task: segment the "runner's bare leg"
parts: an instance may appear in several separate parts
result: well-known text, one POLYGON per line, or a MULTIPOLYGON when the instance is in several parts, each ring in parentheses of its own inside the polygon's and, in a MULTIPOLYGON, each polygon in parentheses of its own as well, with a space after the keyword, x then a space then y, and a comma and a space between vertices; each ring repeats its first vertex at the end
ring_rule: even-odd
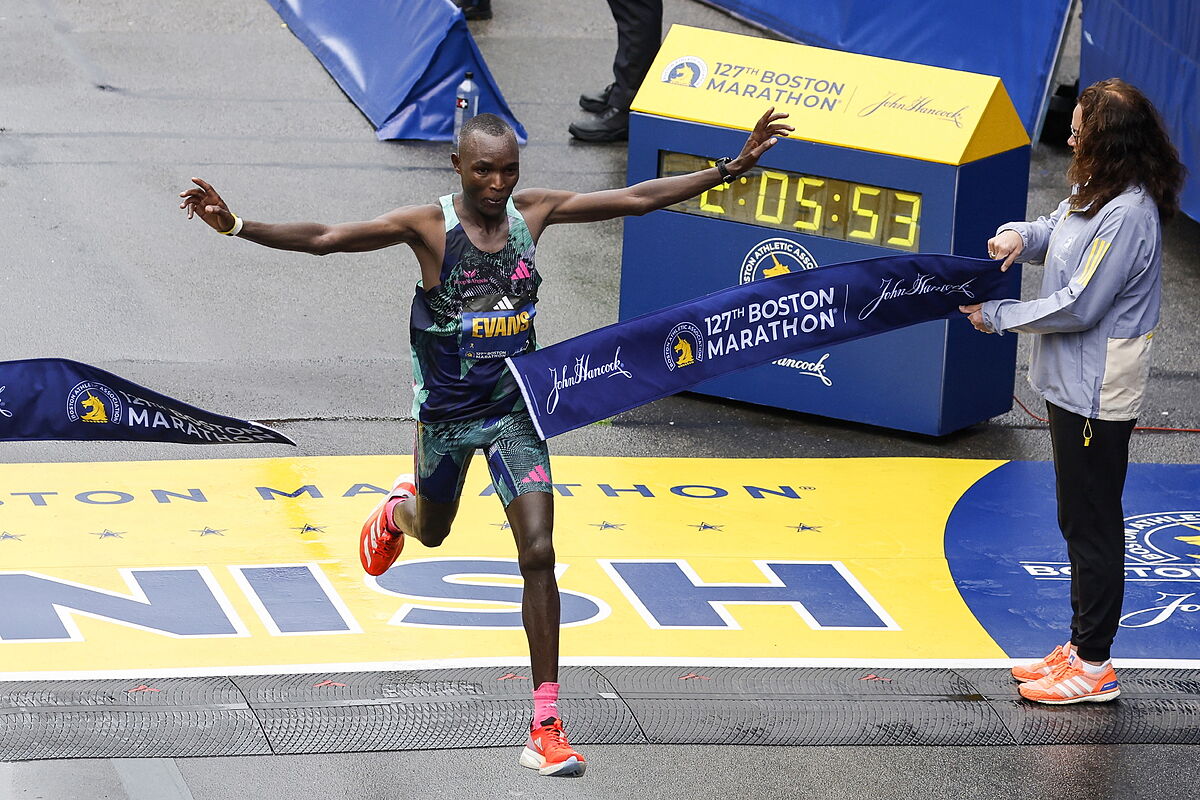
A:
POLYGON ((517 545, 519 566, 524 582, 522 616, 530 652, 533 686, 558 682, 560 599, 555 573, 555 556, 552 537, 553 525, 553 496, 545 492, 532 492, 516 497, 507 507, 506 512, 517 545))
POLYGON ((416 539, 427 547, 438 547, 448 535, 458 510, 459 503, 457 499, 451 503, 440 503, 418 495, 410 500, 399 503, 393 509, 393 524, 407 535, 416 539))
MULTIPOLYGON (((543 492, 534 492, 516 497, 505 509, 518 551, 518 563, 524 582, 522 617, 530 652, 533 686, 558 682, 560 599, 554 570, 555 558, 552 535, 553 527, 553 495, 543 492)), ((395 505, 392 522, 402 531, 429 547, 439 546, 448 534, 458 509, 458 501, 441 504, 419 496, 410 501, 395 505)))

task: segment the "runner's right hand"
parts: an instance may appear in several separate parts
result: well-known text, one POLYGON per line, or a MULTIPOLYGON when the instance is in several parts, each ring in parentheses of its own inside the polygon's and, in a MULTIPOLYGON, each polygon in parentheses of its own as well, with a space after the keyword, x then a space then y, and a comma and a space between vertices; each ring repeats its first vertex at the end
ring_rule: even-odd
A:
POLYGON ((225 202, 211 185, 199 178, 191 178, 196 186, 181 192, 179 197, 183 198, 179 208, 186 210, 189 220, 196 214, 217 232, 224 232, 233 228, 236 219, 225 202))

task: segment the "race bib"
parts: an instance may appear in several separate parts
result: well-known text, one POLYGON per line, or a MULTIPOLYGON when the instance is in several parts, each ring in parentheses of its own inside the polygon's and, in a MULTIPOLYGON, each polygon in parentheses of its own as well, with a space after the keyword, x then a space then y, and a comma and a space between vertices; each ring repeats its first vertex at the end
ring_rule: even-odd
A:
POLYGON ((463 309, 460 333, 460 356, 477 359, 505 358, 525 352, 533 327, 533 320, 536 313, 534 300, 528 296, 518 297, 507 295, 491 295, 474 299, 463 309))

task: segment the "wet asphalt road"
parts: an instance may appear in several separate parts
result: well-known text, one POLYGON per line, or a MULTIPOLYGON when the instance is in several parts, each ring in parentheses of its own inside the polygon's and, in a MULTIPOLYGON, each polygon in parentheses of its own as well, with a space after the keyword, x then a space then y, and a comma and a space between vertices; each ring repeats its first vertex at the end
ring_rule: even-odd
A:
MULTIPOLYGON (((184 220, 175 196, 194 174, 212 181, 238 213, 253 219, 334 221, 368 218, 401 204, 426 201, 455 188, 446 144, 376 142, 366 121, 264 1, 0 0, 0 213, 6 223, 0 231, 0 358, 60 356, 88 362, 204 407, 247 418, 277 420, 300 448, 37 443, 0 445, 6 462, 101 461, 409 452, 412 433, 405 321, 417 262, 403 250, 319 258, 270 251, 217 237, 200 222, 184 220)), ((593 768, 586 778, 552 785, 564 797, 615 797, 639 792, 664 797, 990 797, 1015 791, 1042 798, 1072 786, 1077 797, 1187 796, 1199 775, 1188 747, 919 748, 819 748, 669 747, 590 747, 593 768)), ((534 796, 548 791, 544 781, 515 766, 515 751, 479 750, 331 756, 182 760, 124 765, 103 761, 0 764, 0 798, 215 800, 226 798, 534 796)), ((898 456, 1048 459, 1045 430, 1020 409, 941 440, 685 395, 555 439, 554 453, 622 456, 823 457, 898 456)), ((490 67, 532 139, 522 155, 523 183, 591 191, 624 182, 624 148, 570 143, 565 131, 579 93, 605 85, 615 36, 602 0, 496 0, 497 20, 472 27, 490 67)), ((622 223, 551 228, 541 240, 539 263, 547 277, 538 327, 544 342, 556 341, 616 320, 622 223)), ((1200 429, 1200 330, 1191 322, 1200 288, 1200 224, 1182 218, 1167 228, 1164 312, 1145 423, 1200 429)), ((1066 148, 1040 145, 1034 148, 1029 212, 1049 212, 1065 192, 1066 148)), ((1200 434, 1143 432, 1134 440, 1133 459, 1144 462, 1197 463, 1200 434)), ((745 26, 691 0, 667 0, 667 21, 744 32, 745 26)), ((1016 394, 1038 412, 1021 367, 1016 394)), ((1070 81, 1076 60, 1066 57, 1058 82, 1070 81)), ((1037 288, 1037 270, 1028 269, 1025 295, 1037 288)))

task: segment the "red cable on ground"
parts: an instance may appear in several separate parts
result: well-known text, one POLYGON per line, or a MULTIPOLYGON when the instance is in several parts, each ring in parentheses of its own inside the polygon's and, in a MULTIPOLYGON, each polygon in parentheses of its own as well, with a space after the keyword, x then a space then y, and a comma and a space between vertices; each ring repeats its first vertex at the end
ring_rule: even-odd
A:
POLYGON ((1028 415, 1037 420, 1044 423, 1048 423, 1048 419, 1039 416, 1030 411, 1016 395, 1013 395, 1013 399, 1028 415))
MULTIPOLYGON (((1179 428, 1155 426, 1136 426, 1133 430, 1138 431, 1177 432, 1200 433, 1200 429, 1194 428, 1179 428)), ((1039 416, 1035 414, 1018 398, 1014 395, 1013 400, 1031 417, 1043 423, 1048 423, 1048 419, 1039 416)))

